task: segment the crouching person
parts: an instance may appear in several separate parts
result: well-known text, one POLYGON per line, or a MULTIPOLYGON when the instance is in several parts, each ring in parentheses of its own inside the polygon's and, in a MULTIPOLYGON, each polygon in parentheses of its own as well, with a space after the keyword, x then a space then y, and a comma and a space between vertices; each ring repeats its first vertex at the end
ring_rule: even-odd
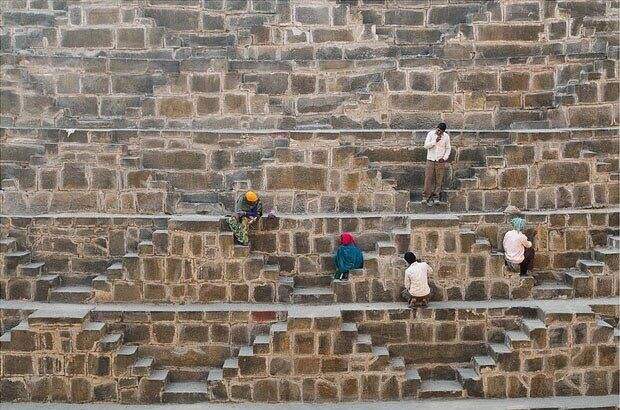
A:
POLYGON ((520 272, 520 276, 526 276, 529 270, 532 270, 535 254, 533 244, 523 232, 525 225, 525 219, 517 217, 510 220, 513 228, 505 234, 503 241, 503 245, 505 257, 505 263, 508 268, 516 272, 520 272))
POLYGON ((234 236, 237 243, 244 245, 248 245, 249 241, 249 226, 263 215, 263 207, 259 197, 254 191, 248 191, 238 199, 235 208, 235 215, 228 218, 228 224, 234 236))
POLYGON ((333 279, 340 280, 344 280, 348 279, 349 271, 353 269, 359 269, 363 268, 363 253, 355 243, 355 239, 352 234, 344 232, 341 236, 340 243, 341 243, 337 250, 334 260, 336 271, 333 279))
POLYGON ((426 307, 429 300, 431 291, 428 282, 428 276, 432 271, 431 267, 425 262, 418 261, 414 253, 410 252, 406 252, 404 255, 404 259, 409 265, 405 272, 405 276, 404 280, 405 288, 402 293, 402 297, 408 302, 410 308, 419 307, 426 307))

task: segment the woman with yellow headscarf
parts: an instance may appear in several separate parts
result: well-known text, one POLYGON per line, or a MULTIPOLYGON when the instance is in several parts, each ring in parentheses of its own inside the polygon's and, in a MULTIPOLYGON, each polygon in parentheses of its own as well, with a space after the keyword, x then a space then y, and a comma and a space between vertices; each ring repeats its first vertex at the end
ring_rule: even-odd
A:
POLYGON ((258 194, 252 191, 248 191, 238 199, 235 208, 235 215, 228 218, 228 224, 237 242, 243 245, 248 245, 249 241, 248 230, 249 232, 249 226, 256 220, 262 216, 263 212, 263 208, 258 194))

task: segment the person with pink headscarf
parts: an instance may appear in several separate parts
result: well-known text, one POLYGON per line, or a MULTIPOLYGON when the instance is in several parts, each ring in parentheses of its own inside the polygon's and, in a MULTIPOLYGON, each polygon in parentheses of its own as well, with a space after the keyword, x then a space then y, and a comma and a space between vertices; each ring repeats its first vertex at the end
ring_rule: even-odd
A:
POLYGON ((334 258, 335 268, 336 266, 336 272, 333 279, 344 280, 348 279, 349 270, 363 268, 363 253, 355 243, 355 239, 352 234, 346 232, 341 235, 341 244, 338 249, 334 258))

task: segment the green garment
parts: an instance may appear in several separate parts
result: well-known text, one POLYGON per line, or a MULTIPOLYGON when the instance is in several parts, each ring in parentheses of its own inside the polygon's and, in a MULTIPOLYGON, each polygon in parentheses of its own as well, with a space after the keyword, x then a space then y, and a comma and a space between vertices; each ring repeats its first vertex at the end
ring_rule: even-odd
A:
POLYGON ((245 198, 245 195, 242 195, 238 200, 235 207, 235 212, 244 212, 247 216, 255 218, 262 216, 263 212, 263 207, 261 201, 259 200, 254 204, 249 203, 245 198))
POLYGON ((361 250, 355 245, 351 244, 352 245, 341 245, 338 249, 335 256, 334 261, 337 271, 333 278, 341 280, 348 278, 348 274, 350 270, 363 268, 363 255, 361 250))

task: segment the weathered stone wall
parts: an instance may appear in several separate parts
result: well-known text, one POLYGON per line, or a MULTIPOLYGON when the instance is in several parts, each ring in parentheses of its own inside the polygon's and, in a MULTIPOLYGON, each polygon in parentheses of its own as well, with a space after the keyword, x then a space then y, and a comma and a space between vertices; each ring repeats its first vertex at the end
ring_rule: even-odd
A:
MULTIPOLYGON (((473 308, 400 309, 396 307, 368 310, 349 308, 313 317, 279 311, 225 311, 209 309, 123 311, 100 309, 73 312, 59 319, 55 314, 36 312, 10 330, 10 340, 3 340, 1 352, 3 400, 85 402, 91 401, 154 402, 162 400, 162 387, 189 368, 208 369, 212 401, 301 401, 308 402, 409 399, 418 397, 420 379, 446 378, 461 381, 466 397, 532 397, 617 394, 617 358, 612 327, 603 318, 615 323, 616 318, 597 315, 589 307, 577 309, 497 306, 473 308), (153 380, 153 369, 163 369, 168 376, 153 380), (224 378, 214 378, 211 374, 214 368, 224 368, 224 378), (119 343, 111 344, 105 336, 120 333, 119 343), (155 358, 149 366, 137 366, 140 358, 155 358), (476 357, 494 358, 483 366, 476 365, 476 357), (238 357, 238 369, 226 364, 229 357, 238 357), (385 349, 385 356, 375 356, 375 345, 385 349), (475 375, 464 378, 458 369, 468 369, 475 375), (405 367, 416 371, 418 380, 412 379, 405 367), (368 335, 368 342, 361 343, 356 335, 368 335), (241 353, 247 346, 253 346, 252 353, 241 353), (387 359, 402 358, 401 366, 387 359), (526 339, 511 339, 521 333, 526 339), (276 331, 274 323, 283 325, 276 331)), ((13 321, 15 310, 0 310, 0 318, 5 324, 13 321)))
POLYGON ((367 128, 426 128, 443 119, 452 128, 491 129, 561 126, 584 127, 618 125, 618 42, 618 3, 610 0, 449 1, 445 0, 399 1, 201 0, 174 1, 120 0, 93 1, 57 0, 41 1, 3 0, 1 27, 2 80, 1 84, 2 123, 8 125, 84 127, 286 129, 297 127, 367 128))
MULTIPOLYGON (((0 137, 3 147, 0 158, 2 212, 9 214, 34 214, 50 212, 161 213, 193 213, 204 210, 217 214, 232 210, 236 198, 243 189, 251 188, 260 191, 266 208, 280 213, 371 212, 419 212, 410 201, 419 201, 423 183, 426 153, 423 147, 424 132, 405 132, 375 131, 228 133, 177 131, 134 131, 1 129, 0 137)), ((538 132, 452 132, 453 153, 444 186, 450 211, 498 211, 510 204, 528 210, 613 206, 619 203, 617 128, 584 131, 566 130, 538 132)))
MULTIPOLYGON (((213 302, 218 301, 291 302, 291 286, 307 283, 329 283, 333 267, 333 254, 342 231, 355 233, 359 245, 366 254, 364 271, 352 275, 351 282, 334 284, 336 302, 398 300, 403 283, 404 262, 400 255, 410 249, 433 266, 432 280, 436 300, 522 299, 531 297, 534 279, 520 279, 505 268, 502 254, 496 252, 508 227, 507 215, 487 214, 458 217, 424 218, 385 215, 381 216, 286 217, 263 220, 251 229, 251 248, 235 247, 232 236, 218 217, 139 218, 91 216, 7 217, 3 219, 3 232, 19 240, 21 248, 32 251, 34 260, 45 262, 45 273, 61 275, 63 282, 89 283, 102 274, 94 296, 100 300, 165 302, 213 302), (281 287, 283 278, 291 280, 290 286, 281 287), (112 272, 109 268, 117 262, 123 262, 112 272)), ((577 267, 579 259, 590 259, 593 248, 607 246, 607 235, 617 234, 618 210, 594 210, 589 212, 535 213, 526 216, 531 227, 541 226, 537 240, 536 269, 540 272, 551 271, 560 272, 577 267)), ((0 291, 10 299, 33 298, 36 278, 15 275, 6 267, 0 282, 0 291)), ((618 293, 617 262, 596 273, 582 296, 610 296, 618 293)))

